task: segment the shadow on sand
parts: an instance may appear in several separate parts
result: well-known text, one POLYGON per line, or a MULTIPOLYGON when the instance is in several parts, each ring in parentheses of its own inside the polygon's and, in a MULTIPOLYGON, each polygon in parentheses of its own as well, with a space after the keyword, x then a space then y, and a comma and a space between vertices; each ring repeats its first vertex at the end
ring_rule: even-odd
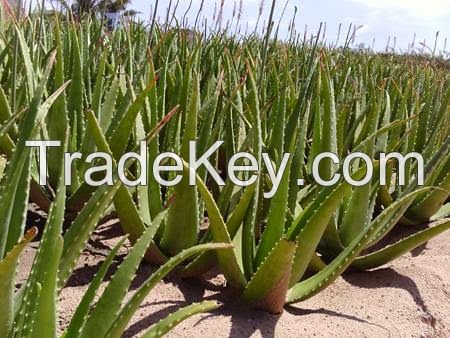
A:
POLYGON ((424 314, 422 318, 423 321, 435 329, 436 324, 436 320, 429 310, 425 302, 415 281, 409 277, 401 274, 391 268, 385 268, 372 271, 360 272, 354 272, 343 275, 343 278, 352 285, 367 289, 388 288, 392 288, 404 290, 408 292, 416 304, 424 314))
MULTIPOLYGON (((231 327, 229 332, 224 332, 224 334, 232 338, 243 338, 250 337, 256 333, 261 336, 267 338, 271 338, 275 337, 276 327, 278 322, 282 315, 273 315, 250 307, 241 301, 239 296, 231 289, 213 283, 207 280, 189 279, 191 280, 183 280, 176 278, 171 278, 170 281, 180 290, 184 297, 184 301, 178 302, 161 302, 157 304, 167 304, 167 307, 157 312, 152 313, 136 322, 129 327, 125 333, 124 337, 133 337, 143 333, 150 326, 181 307, 204 300, 216 300, 222 305, 217 309, 208 313, 196 322, 195 326, 214 317, 230 317, 231 327)), ((363 324, 375 326, 385 331, 389 334, 389 330, 384 327, 353 315, 346 314, 321 308, 319 309, 306 309, 293 306, 286 306, 285 311, 291 315, 302 316, 306 316, 319 314, 358 322, 363 324)), ((146 306, 154 305, 154 303, 143 305, 146 306)))

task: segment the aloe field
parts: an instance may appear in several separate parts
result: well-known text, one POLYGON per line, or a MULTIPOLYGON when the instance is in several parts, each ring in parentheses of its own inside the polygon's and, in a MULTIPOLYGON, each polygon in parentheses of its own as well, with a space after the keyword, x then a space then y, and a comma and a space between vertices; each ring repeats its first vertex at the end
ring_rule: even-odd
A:
POLYGON ((429 241, 450 229, 450 70, 444 58, 355 50, 346 43, 334 47, 325 42, 323 31, 280 39, 276 25, 268 25, 263 34, 239 34, 230 28, 207 31, 196 21, 194 30, 185 28, 183 18, 146 23, 128 18, 113 30, 99 16, 36 10, 18 16, 14 8, 0 1, 0 337, 47 337, 82 338, 130 336, 129 327, 148 298, 165 281, 175 278, 185 285, 204 283, 213 275, 222 278, 216 296, 185 303, 168 311, 135 335, 145 337, 162 337, 187 318, 209 312, 209 325, 214 326, 214 314, 227 304, 228 294, 245 309, 276 315, 313 297, 326 297, 341 277, 370 274, 412 251, 422 250, 429 241), (92 247, 99 246, 97 232, 105 223, 112 224, 113 241, 69 313, 61 322, 61 299, 92 247), (371 161, 371 178, 367 162, 358 158, 348 162, 352 172, 347 175, 343 164, 328 157, 315 161, 322 153, 332 153, 341 160, 357 152, 371 161), (42 172, 42 155, 32 142, 49 140, 60 145, 46 148, 47 166, 42 172), (227 170, 227 164, 241 153, 250 153, 254 165, 236 160, 238 173, 227 170), (214 171, 203 164, 193 171, 191 157, 206 154, 214 171), (144 154, 149 164, 144 168, 137 156, 121 159, 127 153, 144 154), (22 267, 31 247, 35 248, 29 269, 22 267), (155 179, 155 162, 174 171, 161 170, 155 179), (29 221, 37 209, 42 216, 39 223, 29 221), (179 162, 173 156, 162 161, 160 153, 179 154, 179 162), (424 161, 402 158, 408 154, 420 154, 424 161), (152 273, 143 275, 140 268, 150 266, 152 273), (326 183, 316 182, 314 172, 326 183), (147 184, 124 184, 142 180, 147 184), (221 145, 208 152, 219 140, 221 145), (398 154, 387 159, 383 154, 398 154), (249 182, 239 187, 235 182, 249 182))

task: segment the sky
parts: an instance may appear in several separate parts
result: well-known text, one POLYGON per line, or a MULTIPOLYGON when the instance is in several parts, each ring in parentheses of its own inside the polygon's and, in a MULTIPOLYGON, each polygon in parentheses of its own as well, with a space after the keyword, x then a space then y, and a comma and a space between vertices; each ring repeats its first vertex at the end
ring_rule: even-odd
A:
MULTIPOLYGON (((359 46, 363 44, 368 47, 372 46, 375 38, 375 50, 384 50, 389 40, 390 49, 395 45, 396 51, 406 51, 409 44, 413 42, 416 33, 415 45, 418 49, 424 41, 429 48, 433 50, 437 32, 439 33, 437 52, 443 51, 445 44, 445 37, 449 38, 445 51, 450 51, 450 0, 341 0, 337 1, 329 0, 289 0, 280 27, 280 38, 288 37, 288 27, 296 8, 298 9, 295 23, 297 32, 304 32, 306 25, 309 33, 317 32, 321 22, 326 22, 327 26, 326 33, 327 40, 331 42, 336 41, 340 24, 344 27, 341 31, 341 43, 345 39, 346 31, 350 23, 358 27, 354 45, 359 46)), ((263 13, 259 27, 261 28, 264 21, 268 19, 272 0, 243 0, 243 9, 242 14, 243 32, 248 23, 249 31, 253 31, 257 20, 260 6, 263 1, 263 13)), ((156 0, 133 0, 131 8, 140 11, 142 17, 148 20, 156 0)), ((234 7, 234 0, 221 0, 224 2, 223 19, 224 26, 228 19, 231 19, 234 7)), ((204 15, 208 17, 208 21, 212 21, 216 0, 204 0, 204 15)), ((192 0, 191 8, 187 16, 189 22, 193 23, 202 0, 192 0)), ((277 25, 287 0, 277 0, 274 21, 277 25)), ((181 0, 176 13, 176 17, 182 17, 189 5, 190 0, 181 0)), ((164 19, 169 0, 159 0, 158 17, 164 19)))

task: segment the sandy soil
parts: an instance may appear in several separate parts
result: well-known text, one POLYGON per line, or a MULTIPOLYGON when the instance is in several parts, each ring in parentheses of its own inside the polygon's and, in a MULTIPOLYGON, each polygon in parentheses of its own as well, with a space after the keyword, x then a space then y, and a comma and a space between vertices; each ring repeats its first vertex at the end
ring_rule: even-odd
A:
MULTIPOLYGON (((149 295, 126 332, 126 337, 139 337, 148 327, 179 307, 206 299, 218 300, 224 304, 213 312, 195 316, 176 327, 168 336, 175 337, 288 337, 343 336, 366 337, 450 337, 450 232, 430 242, 427 246, 381 269, 365 273, 348 273, 325 291, 307 301, 286 308, 282 315, 276 316, 253 310, 241 303, 236 295, 223 286, 224 279, 219 275, 206 280, 182 280, 172 277, 160 283, 149 295)), ((120 233, 116 222, 112 221, 99 228, 80 261, 73 276, 61 295, 59 304, 60 318, 59 323, 62 328, 66 325, 87 286, 120 233)), ((36 242, 25 252, 19 274, 19 284, 31 265, 36 246, 36 242)), ((154 271, 154 267, 143 263, 131 288, 130 293, 154 271)), ((126 247, 116 261, 118 265, 126 252, 126 247)))

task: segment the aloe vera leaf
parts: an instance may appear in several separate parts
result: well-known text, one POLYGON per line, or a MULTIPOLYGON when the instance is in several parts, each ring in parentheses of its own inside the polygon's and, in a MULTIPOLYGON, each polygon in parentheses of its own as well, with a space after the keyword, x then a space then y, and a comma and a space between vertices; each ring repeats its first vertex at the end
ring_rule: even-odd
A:
POLYGON ((296 243, 282 238, 273 248, 257 270, 247 285, 243 293, 243 299, 248 302, 252 303, 256 306, 272 313, 278 313, 282 312, 289 283, 293 260, 296 249, 296 243))
MULTIPOLYGON (((330 152, 337 154, 338 152, 336 140, 336 110, 335 103, 334 86, 331 78, 327 59, 325 58, 321 65, 322 81, 321 96, 323 99, 323 115, 322 124, 321 143, 320 152, 330 152)), ((324 179, 329 179, 335 171, 337 169, 335 164, 333 164, 331 159, 324 159, 319 166, 319 172, 324 179)))
POLYGON ((104 52, 100 59, 99 65, 97 71, 97 75, 93 95, 91 108, 94 112, 98 119, 101 115, 101 103, 103 92, 105 73, 106 64, 107 60, 107 54, 108 53, 104 52))
MULTIPOLYGON (((222 134, 223 132, 224 150, 224 156, 227 158, 231 158, 236 152, 236 146, 237 146, 235 141, 236 137, 236 132, 235 127, 236 123, 235 119, 239 119, 234 112, 231 104, 227 106, 227 110, 224 117, 223 124, 223 129, 222 134)), ((205 177, 206 172, 203 167, 201 176, 205 177)))
POLYGON ((430 121, 430 115, 431 95, 427 94, 425 98, 425 105, 421 108, 422 110, 418 117, 417 126, 414 142, 414 151, 420 153, 424 150, 426 143, 429 134, 428 129, 430 121))
POLYGON ((129 137, 132 129, 135 123, 136 119, 144 105, 146 97, 151 90, 155 83, 153 79, 148 85, 136 98, 119 123, 114 129, 111 136, 108 140, 110 147, 115 159, 120 158, 123 154, 126 148, 129 137))
MULTIPOLYGON (((71 196, 68 200, 67 205, 67 209, 77 211, 83 206, 92 194, 94 188, 85 183, 80 186, 76 193, 71 196)), ((158 134, 161 130, 172 118, 177 112, 179 107, 175 106, 146 136, 142 141, 151 142, 158 134)), ((132 161, 127 161, 126 168, 132 164, 132 161)), ((131 150, 134 151, 138 151, 138 148, 131 150)), ((102 144, 102 140, 99 144, 102 144)))
POLYGON ((209 271, 215 266, 217 265, 217 255, 214 253, 206 252, 201 254, 197 257, 191 262, 181 269, 177 274, 178 275, 183 278, 196 278, 205 274, 209 271))
MULTIPOLYGON (((335 213, 334 217, 331 217, 330 221, 322 237, 321 242, 322 245, 318 245, 321 247, 323 254, 327 256, 332 255, 338 254, 344 247, 339 234, 338 223, 337 215, 335 213)), ((366 209, 364 214, 363 221, 366 221, 366 213, 369 211, 366 209)))
POLYGON ((287 78, 288 76, 286 67, 284 67, 282 75, 283 81, 282 79, 282 83, 278 84, 281 80, 274 73, 274 77, 273 81, 275 86, 274 91, 278 94, 277 101, 273 108, 273 113, 271 114, 274 118, 276 117, 275 121, 273 121, 273 125, 269 123, 271 131, 271 136, 269 145, 269 149, 278 156, 274 160, 279 162, 280 156, 284 150, 284 138, 286 114, 286 98, 287 78), (284 88, 281 92, 279 87, 280 86, 284 88))
MULTIPOLYGON (((307 162, 308 168, 308 172, 312 172, 312 168, 313 160, 319 155, 321 151, 322 135, 322 127, 321 123, 322 117, 321 118, 320 99, 320 94, 315 95, 311 103, 311 114, 313 118, 313 123, 312 140, 310 150, 308 156, 307 162)), ((315 90, 320 93, 320 88, 321 78, 319 73, 317 82, 316 87, 319 88, 315 90)), ((321 175, 324 173, 320 173, 321 175)))
POLYGON ((409 120, 397 120, 385 125, 379 129, 375 132, 369 135, 360 143, 354 148, 353 152, 356 152, 361 151, 371 142, 375 139, 378 138, 383 135, 399 128, 405 125, 408 121, 409 120))
MULTIPOLYGON (((233 193, 235 186, 229 177, 226 181, 225 185, 222 189, 218 198, 217 203, 222 214, 226 215, 230 208, 234 208, 230 205, 233 193)), ((252 131, 250 131, 246 136, 241 145, 239 152, 243 152, 247 151, 253 138, 252 131)), ((222 119, 221 115, 218 119, 222 119)), ((217 134, 214 131, 213 134, 217 134)))
MULTIPOLYGON (((174 188, 175 197, 168 214, 167 222, 165 224, 163 236, 160 243, 162 250, 168 254, 173 255, 197 243, 199 230, 199 212, 197 186, 189 186, 189 177, 184 174, 182 180, 174 188)), ((199 76, 195 74, 194 77, 193 90, 189 108, 186 112, 185 121, 184 133, 180 151, 181 158, 188 162, 189 159, 189 145, 190 141, 196 141, 197 135, 197 119, 198 107, 200 99, 199 76)))
POLYGON ((69 148, 70 153, 77 150, 81 144, 83 132, 83 117, 82 119, 84 87, 83 80, 83 70, 79 39, 76 33, 76 30, 72 29, 70 37, 71 37, 72 53, 71 58, 72 62, 71 77, 72 80, 68 95, 67 107, 71 131, 74 135, 76 142, 73 149, 69 148))
MULTIPOLYGON (((8 99, 1 85, 0 86, 0 123, 3 124, 13 116, 8 100, 8 99)), ((16 114, 18 113, 14 114, 14 115, 18 115, 16 114)))
POLYGON ((42 121, 51 103, 41 107, 40 105, 43 93, 53 65, 55 54, 53 53, 50 57, 38 88, 20 125, 21 134, 15 148, 14 153, 7 168, 3 179, 0 186, 0 205, 2 205, 0 212, 0 257, 4 256, 5 252, 9 251, 17 242, 22 234, 20 229, 24 229, 25 214, 27 209, 29 176, 30 170, 30 161, 31 153, 30 148, 26 147, 26 141, 33 139, 36 131, 36 121, 42 121), (20 190, 16 189, 20 186, 20 190))
POLYGON ((443 165, 436 169, 436 172, 440 174, 432 183, 439 189, 435 189, 428 193, 420 197, 414 202, 412 207, 408 211, 406 215, 408 218, 413 219, 417 222, 426 221, 430 219, 442 206, 446 201, 450 194, 450 153, 443 165))
POLYGON ((175 83, 176 81, 181 82, 182 80, 182 70, 177 59, 174 65, 174 74, 170 73, 168 77, 168 91, 167 98, 173 98, 168 104, 176 103, 180 102, 180 109, 181 113, 169 125, 165 133, 164 139, 163 139, 161 144, 161 148, 166 150, 169 149, 179 154, 181 126, 182 119, 186 113, 186 112, 182 110, 182 105, 180 99, 180 91, 182 87, 181 83, 175 83))
POLYGON ((394 244, 388 246, 382 249, 364 256, 358 257, 351 265, 351 267, 359 270, 367 270, 376 268, 386 264, 396 259, 418 247, 426 243, 433 238, 450 229, 450 219, 443 219, 430 224, 430 229, 427 229, 414 234, 394 244))
MULTIPOLYGON (((389 126, 389 124, 391 120, 391 99, 389 94, 386 90, 385 95, 385 104, 386 104, 383 116, 382 117, 382 122, 381 122, 383 126, 389 126)), ((376 152, 386 152, 387 148, 388 140, 389 133, 384 133, 377 137, 376 152)))
MULTIPOLYGON (((65 208, 66 188, 63 174, 59 179, 55 200, 52 205, 48 214, 48 218, 26 287, 25 293, 22 302, 18 321, 18 335, 22 337, 56 337, 57 331, 56 316, 57 281, 58 267, 63 245, 62 230, 64 220, 65 208), (39 288, 39 297, 37 294, 39 288)), ((65 140, 59 161, 59 172, 63 172, 64 164, 64 158, 63 154, 69 144, 65 140)), ((68 134, 66 138, 68 141, 68 134)))
MULTIPOLYGON (((106 61, 106 54, 104 54, 101 59, 98 67, 98 71, 94 90, 93 97, 91 103, 91 108, 97 118, 101 115, 100 109, 101 99, 103 89, 104 81, 104 76, 106 61)), ((83 154, 83 163, 78 166, 79 168, 80 176, 83 176, 85 172, 89 169, 90 164, 84 161, 88 155, 95 151, 95 143, 92 136, 89 132, 85 130, 83 136, 80 152, 83 154)), ((90 86, 87 87, 90 88, 90 86)))
MULTIPOLYGON (((135 202, 143 221, 145 224, 149 224, 152 218, 150 211, 149 193, 150 185, 151 184, 148 179, 150 178, 152 170, 143 170, 139 164, 134 172, 137 175, 141 174, 147 177, 146 185, 139 185, 133 189, 132 189, 136 196, 135 202)), ((145 119, 145 112, 141 112, 141 118, 137 118, 135 128, 135 136, 136 140, 139 140, 145 138, 145 129, 143 120, 145 119)), ((148 163, 153 163, 153 161, 148 161, 150 151, 146 145, 144 152, 148 163)), ((147 111, 148 104, 146 100, 145 106, 147 111)), ((161 198, 161 194, 159 190, 157 195, 161 198)), ((160 206, 162 203, 160 198, 158 201, 160 206)), ((157 210, 161 212, 162 207, 157 210)))
POLYGON ((254 184, 245 189, 239 202, 236 206, 232 213, 229 217, 226 223, 226 226, 231 238, 233 239, 241 226, 246 213, 251 202, 258 185, 254 184))
POLYGON ((416 205, 407 212, 407 217, 411 219, 410 215, 412 215, 414 220, 420 222, 420 220, 425 221, 430 219, 433 215, 439 211, 439 210, 450 196, 450 171, 444 178, 442 182, 438 186, 439 189, 436 189, 426 195, 425 199, 423 201, 416 205))
POLYGON ((34 93, 36 84, 35 81, 36 77, 31 60, 29 47, 28 46, 22 31, 16 22, 15 29, 16 37, 17 37, 21 52, 23 59, 23 64, 25 68, 26 80, 30 97, 32 97, 36 94, 34 93))
MULTIPOLYGON (((9 137, 11 136, 3 134, 3 136, 0 136, 0 153, 1 153, 9 157, 11 156, 15 146, 13 140, 9 137)), ((11 126, 9 126, 4 130, 8 130, 12 129, 11 126)))
MULTIPOLYGON (((233 240, 242 224, 242 223, 252 199, 256 188, 256 183, 246 188, 238 204, 226 223, 226 227, 231 240, 233 240)), ((212 252, 204 252, 192 262, 180 271, 180 275, 183 277, 195 277, 207 272, 216 264, 216 254, 212 252)), ((213 236, 208 236, 209 240, 213 236)), ((238 248, 234 249, 238 251, 238 248)))
POLYGON ((108 255, 93 279, 90 284, 81 301, 77 307, 75 312, 64 334, 64 338, 77 338, 79 333, 80 333, 85 322, 89 312, 93 305, 94 300, 100 286, 120 248, 121 248, 127 237, 123 237, 115 246, 108 255))
MULTIPOLYGON (((156 124, 159 119, 158 102, 158 89, 155 85, 150 92, 147 98, 145 114, 143 117, 143 122, 144 126, 147 131, 156 124)), ((148 64, 146 68, 146 72, 145 74, 148 80, 152 81, 156 79, 159 86, 159 77, 156 72, 154 63, 152 55, 150 49, 148 52, 149 55, 147 56, 148 64)))
MULTIPOLYGON (((305 158, 307 139, 309 118, 310 112, 310 101, 308 101, 304 115, 300 123, 299 128, 300 128, 298 136, 297 145, 295 148, 294 156, 292 160, 291 169, 290 185, 289 190, 288 205, 289 211, 293 214, 295 210, 297 202, 297 196, 300 189, 299 185, 297 180, 304 178, 301 173, 304 167, 305 163, 305 158)), ((286 228, 290 226, 290 224, 286 224, 286 228)))
POLYGON ((132 196, 128 190, 124 185, 121 185, 118 190, 113 200, 116 212, 120 220, 120 224, 124 232, 125 233, 130 235, 130 240, 133 244, 140 236, 145 231, 146 227, 140 213, 137 209, 135 204, 134 204, 132 196))
POLYGON ((384 210, 374 221, 359 234, 349 246, 325 268, 315 275, 305 280, 294 285, 288 292, 286 299, 286 303, 292 303, 306 299, 311 297, 324 289, 343 273, 359 254, 376 235, 385 229, 394 226, 402 216, 415 197, 427 189, 422 189, 403 197, 384 210))
MULTIPOLYGON (((44 120, 46 116, 50 109, 53 105, 64 92, 71 82, 72 81, 68 81, 61 86, 44 101, 40 106, 38 110, 38 113, 35 122, 41 124, 44 120)), ((35 132, 36 134, 36 130, 35 128, 35 132)), ((54 58, 53 56, 52 59, 54 58)))
MULTIPOLYGON (((133 244, 142 234, 146 228, 141 216, 134 203, 132 196, 126 187, 122 183, 113 199, 113 200, 116 211, 121 222, 120 223, 122 228, 125 233, 130 235, 130 240, 133 244)), ((88 111, 86 114, 87 126, 88 130, 90 131, 99 151, 112 155, 110 148, 92 111, 88 111)), ((113 161, 113 166, 117 166, 114 160, 113 161)))
POLYGON ((18 175, 15 175, 14 179, 11 183, 11 188, 15 189, 12 196, 12 207, 9 222, 9 227, 7 231, 6 250, 9 251, 17 242, 21 237, 25 228, 26 218, 26 214, 28 209, 29 191, 30 186, 31 154, 23 154, 25 161, 22 168, 17 171, 18 175))
MULTIPOLYGON (((348 132, 347 133, 344 144, 344 149, 351 149, 355 143, 356 133, 360 127, 364 119, 365 118, 371 113, 371 109, 372 109, 370 105, 367 105, 364 110, 360 112, 360 113, 356 118, 352 126, 348 132)), ((359 144, 363 143, 364 141, 365 140, 360 140, 359 144)))
POLYGON ((157 230, 166 216, 166 210, 157 216, 147 230, 146 230, 122 263, 102 294, 97 303, 88 316, 79 337, 94 337, 92 336, 104 337, 109 329, 116 320, 116 316, 120 309, 121 304, 126 294, 139 265, 157 230))
POLYGON ((448 122, 448 106, 450 102, 450 87, 448 86, 447 85, 447 90, 443 89, 443 94, 441 99, 438 104, 440 106, 436 106, 437 113, 435 115, 436 117, 434 125, 430 125, 430 130, 434 130, 440 127, 445 122, 446 116, 447 118, 447 124, 448 122))
POLYGON ((12 115, 7 119, 1 122, 0 127, 0 139, 2 139, 2 143, 9 143, 8 145, 12 147, 13 148, 7 149, 3 149, 6 148, 2 146, 3 151, 7 150, 12 151, 14 146, 13 142, 10 138, 8 134, 9 132, 15 128, 16 124, 17 121, 23 116, 24 112, 25 111, 22 111, 12 115))
MULTIPOLYGON (((144 208, 148 210, 150 220, 163 210, 163 206, 161 192, 161 187, 153 176, 152 170, 148 170, 147 178, 148 182, 148 186, 141 192, 142 196, 146 192, 147 197, 143 196, 142 199, 146 200, 144 208)), ((145 109, 142 114, 142 119, 145 130, 149 130, 157 125, 161 115, 158 110, 158 89, 155 85, 150 92, 147 99, 145 109)), ((156 136, 148 145, 148 155, 149 163, 153 163, 159 153, 160 144, 159 135, 156 136)), ((148 78, 152 80, 157 78, 154 68, 153 60, 149 56, 148 78)), ((162 226, 157 235, 159 237, 163 230, 162 226)))
POLYGON ((327 189, 323 190, 310 206, 304 211, 302 219, 294 222, 288 234, 288 238, 296 239, 298 243, 298 247, 295 255, 291 278, 291 286, 301 279, 306 270, 311 259, 315 252, 321 238, 327 227, 332 216, 344 197, 349 194, 351 190, 351 186, 345 182, 343 182, 333 189, 327 189), (295 235, 294 230, 299 224, 301 229, 297 236, 295 235))
POLYGON ((450 203, 447 203, 439 209, 439 210, 436 214, 432 216, 430 220, 432 221, 436 221, 443 218, 447 218, 450 217, 450 203))
POLYGON ((27 232, 21 242, 18 243, 0 262, 0 303, 2 310, 0 313, 0 330, 7 335, 13 328, 14 315, 15 311, 14 306, 14 297, 15 279, 17 266, 21 252, 24 250, 28 243, 32 241, 37 234, 37 228, 34 227, 27 232))
MULTIPOLYGON (((294 111, 289 118, 286 128, 286 144, 292 144, 290 139, 294 136, 297 125, 295 122, 299 119, 302 113, 306 109, 309 115, 311 100, 306 98, 310 97, 315 84, 314 79, 317 73, 318 68, 317 66, 319 62, 320 58, 316 52, 317 46, 319 42, 319 39, 316 39, 316 41, 312 48, 311 52, 308 58, 304 76, 305 78, 304 86, 302 86, 295 105, 294 111)), ((307 127, 309 123, 309 118, 303 120, 306 122, 305 127, 307 127)))
MULTIPOLYGON (((298 191, 297 178, 291 177, 291 169, 293 162, 292 153, 295 151, 297 143, 297 135, 289 137, 290 143, 283 146, 282 139, 278 141, 278 150, 281 154, 286 148, 289 152, 290 156, 279 187, 275 195, 270 202, 270 207, 266 227, 261 238, 256 255, 255 262, 256 266, 259 266, 274 246, 282 237, 285 231, 286 225, 286 218, 289 207, 289 195, 298 191), (293 185, 297 186, 293 192, 292 190, 293 185)), ((307 122, 309 118, 309 104, 303 119, 304 126, 300 128, 299 136, 303 143, 299 145, 300 150, 297 155, 304 157, 305 141, 307 126, 307 122)), ((286 69, 284 76, 286 82, 288 77, 286 69)), ((281 105, 283 110, 286 108, 285 103, 281 105)), ((300 119, 295 123, 300 124, 300 119)), ((298 166, 294 168, 298 170, 298 166)))
MULTIPOLYGON (((232 241, 228 232, 224 221, 221 215, 217 205, 207 187, 197 174, 196 181, 199 192, 205 204, 209 219, 212 236, 215 242, 232 244, 232 241)), ((246 280, 238 263, 234 250, 228 250, 226 251, 220 251, 216 253, 219 264, 230 285, 238 289, 243 289, 246 283, 246 280)), ((188 164, 184 162, 185 175, 189 174, 188 164)))
MULTIPOLYGON (((394 225, 390 228, 386 228, 375 236, 371 240, 369 243, 369 246, 373 246, 378 243, 384 238, 387 236, 394 226, 394 225)), ((416 199, 422 195, 427 195, 434 190, 439 190, 439 188, 431 188, 425 189, 427 188, 423 188, 419 190, 423 192, 416 197, 416 199)), ((407 217, 408 215, 408 210, 403 216, 401 220, 406 224, 414 224, 417 222, 413 222, 407 217)))
POLYGON ((143 338, 157 338, 163 336, 170 331, 176 326, 186 319, 192 316, 203 312, 210 311, 219 307, 217 303, 213 301, 204 301, 204 302, 192 304, 181 309, 161 320, 156 324, 153 325, 148 331, 144 333, 143 338))
POLYGON ((121 184, 121 183, 116 177, 114 186, 102 186, 97 190, 80 212, 69 228, 64 237, 64 245, 62 257, 59 270, 59 290, 63 287, 67 281, 77 262, 79 257, 83 250, 91 234, 107 208, 111 203, 113 198, 121 184))
MULTIPOLYGON (((294 260, 291 277, 290 287, 301 279, 305 272, 311 259, 313 256, 322 236, 326 229, 332 216, 344 197, 350 193, 352 189, 351 185, 346 180, 332 187, 324 188, 314 200, 294 221, 287 233, 287 239, 296 240, 298 244, 294 260)), ((356 172, 353 176, 355 180, 364 176, 365 169, 364 167, 356 172)))
POLYGON ((156 285, 159 282, 177 266, 187 259, 201 252, 210 250, 225 251, 232 249, 232 245, 220 243, 209 243, 195 246, 184 250, 172 258, 162 266, 144 282, 122 308, 107 334, 107 338, 121 337, 127 325, 148 294, 156 285))
MULTIPOLYGON (((157 120, 161 119, 163 114, 166 110, 166 97, 168 90, 168 79, 169 65, 171 60, 166 56, 161 63, 162 63, 160 72, 158 73, 160 77, 159 84, 157 89, 158 105, 158 110, 159 114, 157 120)), ((168 54, 172 49, 173 43, 169 43, 168 50, 168 54)))
MULTIPOLYGON (((442 143, 432 157, 425 166, 424 171, 424 181, 427 182, 432 178, 436 171, 447 159, 450 149, 450 136, 446 136, 442 143)), ((409 193, 415 190, 418 185, 417 180, 413 180, 400 195, 401 196, 405 194, 409 193)))
POLYGON ((265 258, 275 245, 282 237, 285 231, 285 227, 289 190, 290 168, 292 162, 292 157, 290 157, 278 189, 270 203, 270 207, 268 216, 267 225, 261 237, 261 240, 257 249, 255 260, 255 265, 256 267, 260 266, 265 258))
MULTIPOLYGON (((49 140, 58 140, 63 143, 68 128, 67 99, 65 91, 64 90, 54 103, 48 114, 46 125, 48 132, 49 140)), ((64 75, 65 71, 62 41, 61 40, 61 28, 58 20, 56 20, 55 29, 56 53, 56 59, 54 80, 54 91, 65 85, 64 75)), ((48 150, 48 164, 49 182, 54 188, 58 183, 57 179, 62 173, 58 172, 59 168, 59 160, 63 151, 60 148, 56 149, 53 148, 48 150)))
POLYGON ((112 82, 107 92, 106 92, 104 101, 102 106, 100 110, 99 122, 101 126, 103 132, 106 133, 108 129, 111 122, 113 113, 115 109, 118 91, 119 89, 119 80, 116 76, 112 82))
MULTIPOLYGON (((250 204, 248 211, 244 219, 242 234, 242 257, 244 272, 247 279, 250 279, 254 272, 255 238, 255 228, 259 226, 258 221, 257 212, 259 208, 260 188, 260 180, 258 180, 256 184, 258 184, 256 188, 254 197, 250 204)), ((253 136, 252 144, 253 148, 253 155, 256 159, 258 167, 261 168, 262 154, 262 136, 261 115, 257 88, 255 80, 254 71, 248 63, 253 62, 250 55, 247 66, 248 74, 248 102, 247 102, 250 112, 252 125, 255 130, 253 136)))
MULTIPOLYGON (((376 132, 380 117, 382 109, 382 100, 384 96, 381 92, 379 93, 375 92, 374 85, 372 82, 369 88, 369 92, 371 95, 369 103, 370 109, 368 114, 357 138, 355 144, 357 145, 363 142, 367 137, 376 132)), ((372 146, 372 141, 369 142, 370 156, 374 151, 374 146, 372 146)))
MULTIPOLYGON (((202 154, 206 151, 208 146, 214 138, 216 136, 210 131, 214 130, 214 119, 216 115, 217 108, 221 90, 222 88, 222 79, 223 73, 221 73, 217 81, 215 91, 210 99, 203 106, 198 113, 199 116, 206 116, 201 126, 200 130, 197 144, 198 150, 197 149, 198 154, 202 154)), ((199 170, 200 177, 204 180, 206 179, 206 168, 202 167, 199 170)))
POLYGON ((363 186, 355 187, 353 192, 351 195, 349 203, 345 211, 339 230, 339 237, 344 247, 350 244, 358 234, 366 225, 367 213, 370 211, 369 206, 372 188, 371 180, 363 186))
MULTIPOLYGON (((63 246, 63 241, 60 235, 55 241, 54 249, 48 261, 49 266, 45 278, 38 295, 39 301, 33 320, 33 329, 30 337, 52 337, 57 338, 57 315, 56 311, 57 291, 57 285, 58 265, 63 246)), ((26 337, 24 334, 22 337, 26 337)))
MULTIPOLYGON (((288 208, 286 207, 288 203, 290 182, 290 173, 292 162, 292 156, 293 146, 296 141, 296 135, 292 139, 292 144, 284 145, 284 139, 286 100, 286 93, 283 89, 280 99, 280 107, 278 107, 277 121, 275 122, 274 135, 272 142, 273 149, 278 155, 278 167, 280 167, 282 155, 285 149, 289 149, 290 156, 284 173, 277 191, 271 200, 266 227, 263 233, 258 247, 256 253, 255 262, 256 268, 260 265, 276 243, 281 239, 285 230, 286 216, 288 208)), ((283 76, 283 81, 285 87, 287 85, 288 73, 287 69, 284 69, 283 76)))
MULTIPOLYGON (((294 112, 290 116, 286 128, 285 136, 286 136, 285 144, 291 144, 291 138, 295 135, 295 131, 297 127, 296 123, 301 117, 302 112, 305 111, 309 114, 311 102, 308 98, 314 87, 314 78, 316 75, 318 69, 317 65, 319 61, 319 57, 314 52, 318 45, 314 45, 313 48, 313 52, 310 54, 307 66, 307 73, 305 77, 305 82, 298 96, 297 101, 294 108, 294 112)), ((306 123, 305 127, 307 127, 309 123, 309 119, 304 118, 302 123, 306 123)))

